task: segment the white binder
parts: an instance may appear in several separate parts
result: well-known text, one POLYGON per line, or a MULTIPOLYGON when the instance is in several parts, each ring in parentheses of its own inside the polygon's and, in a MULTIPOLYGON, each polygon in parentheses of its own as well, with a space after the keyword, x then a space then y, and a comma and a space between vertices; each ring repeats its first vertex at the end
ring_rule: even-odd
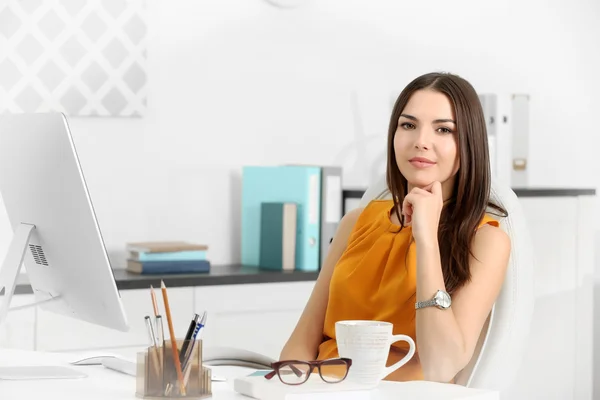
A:
POLYGON ((519 94, 499 95, 498 94, 479 94, 485 118, 488 136, 490 159, 492 174, 495 178, 514 188, 527 187, 529 183, 528 174, 530 168, 528 164, 529 148, 529 96, 525 94, 519 94))

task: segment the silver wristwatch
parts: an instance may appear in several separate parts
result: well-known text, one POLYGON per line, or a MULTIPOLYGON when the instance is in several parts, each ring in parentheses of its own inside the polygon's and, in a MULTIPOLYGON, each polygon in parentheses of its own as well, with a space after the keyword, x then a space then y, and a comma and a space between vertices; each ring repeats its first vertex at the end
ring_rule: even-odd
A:
POLYGON ((435 306, 442 310, 448 309, 451 305, 451 299, 450 295, 446 292, 439 289, 431 300, 424 301, 415 303, 415 309, 425 308, 426 307, 435 306))

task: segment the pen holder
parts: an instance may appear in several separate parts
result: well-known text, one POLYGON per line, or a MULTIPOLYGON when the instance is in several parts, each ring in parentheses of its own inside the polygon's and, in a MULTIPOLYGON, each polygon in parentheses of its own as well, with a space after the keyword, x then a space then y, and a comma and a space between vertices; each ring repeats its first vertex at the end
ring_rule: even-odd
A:
POLYGON ((202 359, 202 340, 191 341, 177 340, 177 353, 180 358, 180 373, 179 375, 170 341, 164 341, 160 347, 150 347, 137 354, 136 389, 136 397, 147 399, 181 398, 190 399, 202 399, 211 396, 211 370, 203 366, 202 359), (181 355, 183 350, 186 355, 181 355))

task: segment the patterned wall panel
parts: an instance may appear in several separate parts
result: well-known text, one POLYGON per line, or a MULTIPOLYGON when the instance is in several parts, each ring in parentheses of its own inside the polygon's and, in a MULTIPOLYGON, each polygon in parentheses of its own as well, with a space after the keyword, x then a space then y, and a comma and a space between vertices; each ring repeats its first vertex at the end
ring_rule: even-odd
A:
POLYGON ((36 112, 59 111, 71 116, 99 116, 138 117, 143 115, 146 107, 146 36, 147 30, 145 0, 0 0, 0 113, 36 112))

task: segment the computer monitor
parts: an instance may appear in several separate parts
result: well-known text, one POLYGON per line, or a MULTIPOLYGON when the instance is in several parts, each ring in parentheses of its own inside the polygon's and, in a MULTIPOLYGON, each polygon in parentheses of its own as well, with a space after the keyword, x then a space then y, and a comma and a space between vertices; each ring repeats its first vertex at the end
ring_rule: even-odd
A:
POLYGON ((0 291, 5 288, 0 309, 0 325, 6 316, 22 263, 23 264, 35 296, 35 302, 43 309, 120 331, 128 331, 127 319, 114 278, 112 270, 68 125, 66 117, 61 113, 42 113, 38 114, 0 114, 0 190, 14 235, 4 261, 0 267, 0 291))

